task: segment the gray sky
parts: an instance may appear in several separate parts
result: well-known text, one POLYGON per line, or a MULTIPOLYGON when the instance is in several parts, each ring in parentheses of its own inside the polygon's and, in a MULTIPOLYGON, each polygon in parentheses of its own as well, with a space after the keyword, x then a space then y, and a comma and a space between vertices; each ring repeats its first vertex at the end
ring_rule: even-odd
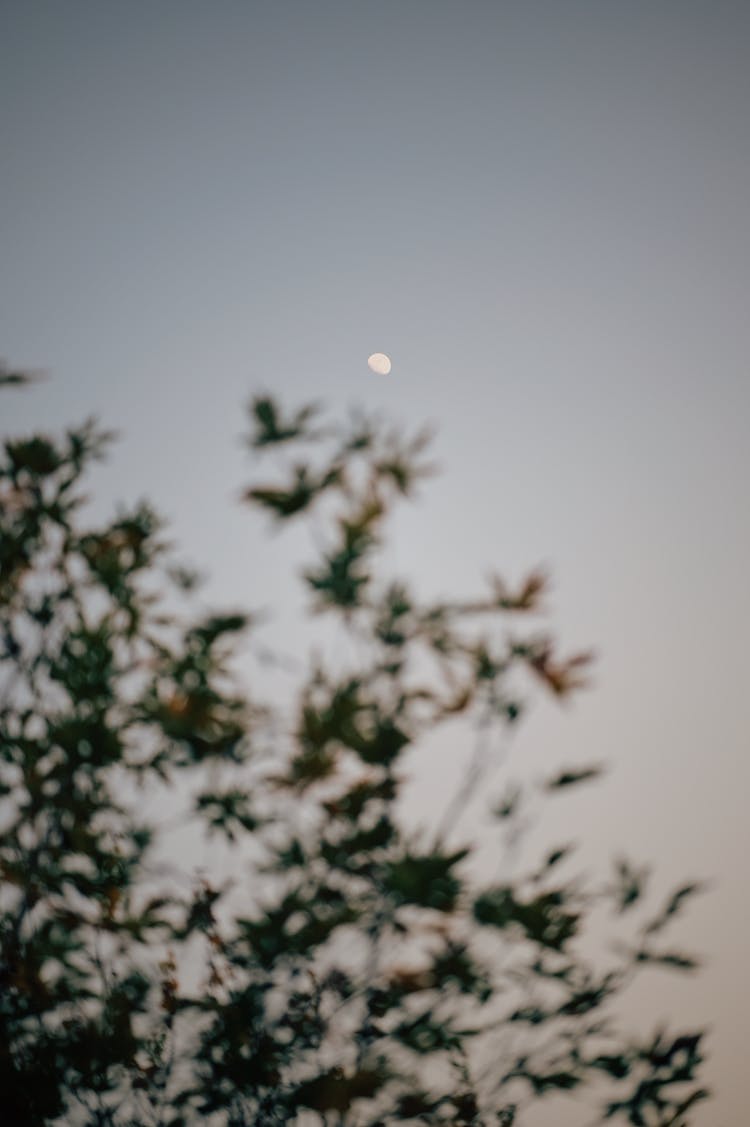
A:
POLYGON ((235 500, 248 471, 239 443, 243 405, 252 389, 386 408, 405 421, 437 423, 443 473, 408 520, 400 520, 394 558, 429 593, 467 590, 493 565, 512 576, 541 561, 555 576, 554 623, 569 648, 594 644, 600 655, 595 687, 569 711, 541 708, 521 740, 532 766, 576 756, 610 760, 610 779, 575 802, 575 826, 595 850, 658 859, 661 887, 684 876, 715 876, 715 891, 694 907, 679 936, 711 958, 701 980, 674 980, 654 995, 665 1017, 712 1023, 714 1103, 694 1119, 702 1127, 744 1123, 747 1016, 746 803, 750 780, 746 707, 750 561, 747 298, 750 291, 750 7, 741 0, 637 0, 282 2, 26 2, 0 4, 0 343, 9 362, 49 368, 54 380, 25 395, 3 396, 3 431, 72 421, 95 411, 124 435, 101 479, 100 503, 149 494, 169 516, 187 554, 211 572, 215 599, 271 603, 286 596, 279 565, 292 563, 282 540, 266 546, 235 500), (394 360, 389 378, 369 374, 366 357, 383 350, 394 360))

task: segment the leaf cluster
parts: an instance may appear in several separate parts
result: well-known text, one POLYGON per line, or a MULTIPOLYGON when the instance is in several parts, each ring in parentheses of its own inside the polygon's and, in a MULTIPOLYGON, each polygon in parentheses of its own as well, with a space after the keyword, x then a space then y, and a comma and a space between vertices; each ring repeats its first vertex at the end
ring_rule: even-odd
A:
MULTIPOLYGON (((252 403, 249 445, 257 457, 283 456, 275 476, 247 488, 244 499, 279 523, 316 521, 319 550, 301 575, 315 613, 328 613, 357 644, 357 661, 312 660, 284 710, 261 707, 237 679, 234 660, 253 619, 246 613, 206 611, 172 565, 158 516, 144 503, 101 525, 86 524, 84 478, 111 438, 90 422, 58 439, 40 435, 6 442, 0 470, 0 1076, 9 1122, 29 1124, 267 1125, 311 1121, 366 1127, 402 1122, 517 1125, 532 1121, 535 1101, 607 1084, 601 1115, 616 1122, 676 1126, 706 1093, 696 1082, 701 1059, 700 1033, 637 1039, 617 1028, 615 999, 644 965, 689 970, 691 958, 654 944, 698 887, 684 884, 656 915, 640 918, 647 874, 623 859, 604 889, 565 876, 572 847, 557 846, 528 871, 488 885, 472 867, 477 838, 466 823, 498 753, 536 690, 567 698, 584 683, 590 654, 561 655, 542 622, 546 578, 534 571, 514 587, 494 575, 485 593, 465 600, 425 602, 401 579, 384 576, 381 557, 389 514, 427 475, 425 432, 409 438, 369 417, 322 426, 312 405, 287 415, 269 395, 252 403), (470 747, 464 783, 431 825, 405 825, 401 808, 408 751, 444 726, 470 747), (194 872, 170 843, 165 808, 209 850, 223 844, 230 865, 194 872), (581 940, 596 905, 610 908, 616 938, 604 969, 589 960, 581 940), (635 920, 632 941, 622 939, 625 914, 635 920)), ((555 765, 534 798, 512 782, 495 800, 500 854, 523 822, 525 805, 595 779, 599 766, 555 765)))

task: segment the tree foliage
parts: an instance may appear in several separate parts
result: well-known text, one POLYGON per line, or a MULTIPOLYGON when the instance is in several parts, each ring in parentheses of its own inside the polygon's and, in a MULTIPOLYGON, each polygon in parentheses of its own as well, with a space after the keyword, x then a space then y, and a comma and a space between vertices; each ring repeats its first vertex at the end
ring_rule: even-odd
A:
MULTIPOLYGON (((590 654, 562 655, 543 625, 544 576, 533 572, 515 588, 495 576, 477 598, 425 602, 405 583, 382 575, 386 518, 428 472, 425 432, 410 437, 362 415, 342 426, 322 422, 311 405, 287 417, 270 396, 251 404, 249 444, 258 458, 280 458, 271 478, 249 487, 244 498, 276 523, 316 522, 318 552, 302 576, 314 612, 329 615, 357 658, 314 658, 282 710, 264 705, 242 685, 233 661, 255 626, 251 614, 203 612, 188 575, 173 566, 159 518, 146 504, 121 513, 104 526, 88 524, 83 481, 111 439, 91 421, 62 435, 7 440, 0 470, 0 1085, 8 1124, 216 1125, 448 1123, 530 1125, 535 1101, 566 1093, 612 1122, 679 1127, 706 1093, 698 1084, 702 1037, 697 1033, 630 1034, 618 1028, 616 999, 647 964, 687 971, 695 962, 661 936, 697 885, 685 884, 653 915, 646 906, 646 873, 621 859, 609 884, 591 887, 570 872, 570 845, 554 848, 528 869, 493 884, 472 864, 477 841, 460 819, 488 776, 499 737, 519 723, 532 688, 566 698, 584 683, 590 654), (460 789, 430 825, 405 825, 400 810, 405 756, 446 724, 474 743, 460 789), (196 837, 229 842, 235 865, 192 874, 166 846, 158 795, 180 804, 180 820, 196 837), (611 914, 617 945, 586 954, 586 925, 600 908, 611 914)), ((512 787, 494 798, 498 852, 508 851, 523 817, 529 791, 512 787)), ((600 764, 554 765, 538 790, 540 800, 596 778, 600 764)), ((3 370, 4 384, 22 383, 24 374, 3 370)))

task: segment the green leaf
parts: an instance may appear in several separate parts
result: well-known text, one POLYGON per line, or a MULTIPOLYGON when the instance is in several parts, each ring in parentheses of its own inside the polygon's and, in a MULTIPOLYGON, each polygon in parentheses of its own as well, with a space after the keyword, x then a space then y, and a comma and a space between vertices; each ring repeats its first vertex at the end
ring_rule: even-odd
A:
POLYGON ((658 952, 642 949, 636 953, 636 961, 642 963, 656 964, 679 970, 691 971, 700 967, 700 962, 691 956, 676 952, 658 952))
POLYGON ((424 855, 406 854, 398 860, 387 864, 384 868, 383 883, 384 891, 398 904, 413 904, 448 912, 455 908, 462 887, 461 882, 450 870, 468 855, 468 850, 464 849, 452 854, 435 853, 424 855))
POLYGON ((5 449, 15 475, 24 471, 35 477, 48 477, 62 466, 62 457, 51 440, 41 436, 35 436, 27 440, 6 442, 5 449))
POLYGON ((661 913, 645 927, 645 934, 650 935, 661 931, 682 908, 687 899, 705 890, 705 884, 698 882, 692 882, 675 890, 670 897, 661 913))
POLYGON ((613 890, 618 911, 624 912, 638 901, 644 893, 649 873, 647 868, 638 869, 632 865, 625 859, 621 859, 616 862, 616 884, 613 890))
POLYGON ((603 766, 598 764, 578 769, 566 769, 546 781, 545 788, 549 791, 556 791, 598 778, 603 772, 603 766))
POLYGON ((254 431, 250 439, 250 444, 255 450, 271 445, 276 445, 309 436, 308 425, 318 409, 315 404, 305 405, 287 420, 283 419, 280 408, 274 399, 269 396, 257 396, 252 401, 250 406, 251 418, 254 425, 254 431))
POLYGON ((529 939, 555 950, 562 950, 566 942, 576 934, 580 915, 565 910, 566 896, 562 890, 546 892, 529 901, 523 902, 517 900, 513 889, 505 886, 487 892, 479 896, 474 903, 474 917, 479 923, 502 929, 512 924, 520 925, 529 939))

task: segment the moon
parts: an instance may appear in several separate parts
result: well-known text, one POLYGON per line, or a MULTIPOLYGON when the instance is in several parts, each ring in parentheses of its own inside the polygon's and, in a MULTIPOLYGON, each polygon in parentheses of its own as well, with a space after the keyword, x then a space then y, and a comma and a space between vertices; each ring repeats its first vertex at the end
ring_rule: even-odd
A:
POLYGON ((391 370, 391 360, 385 353, 374 353, 368 357, 367 363, 370 370, 379 375, 388 375, 391 370))

